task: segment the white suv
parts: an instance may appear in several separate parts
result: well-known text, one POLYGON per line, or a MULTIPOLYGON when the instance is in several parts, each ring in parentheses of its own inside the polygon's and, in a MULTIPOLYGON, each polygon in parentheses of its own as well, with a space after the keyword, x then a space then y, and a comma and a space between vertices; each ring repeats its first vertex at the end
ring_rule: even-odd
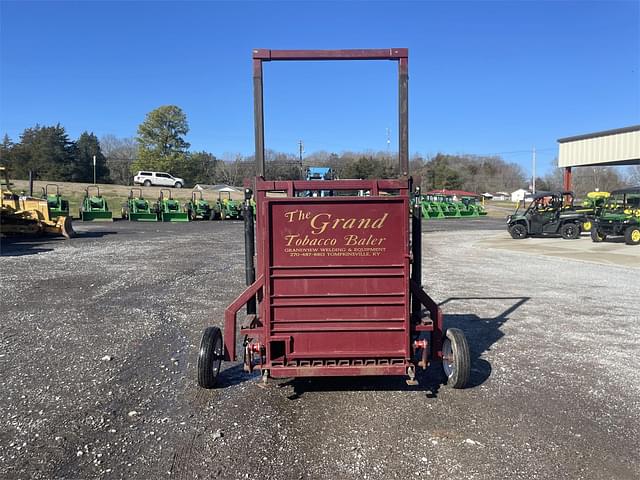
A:
POLYGON ((134 184, 149 186, 155 185, 158 186, 166 186, 180 188, 184 185, 184 179, 176 177, 164 172, 140 171, 134 176, 134 184))

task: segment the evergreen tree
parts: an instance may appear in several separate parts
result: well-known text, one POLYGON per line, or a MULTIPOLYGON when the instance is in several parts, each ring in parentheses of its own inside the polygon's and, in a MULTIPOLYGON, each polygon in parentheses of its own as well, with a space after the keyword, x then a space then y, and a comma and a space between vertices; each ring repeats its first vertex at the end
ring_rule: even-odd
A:
POLYGON ((35 127, 25 129, 20 138, 20 142, 11 149, 12 175, 16 178, 27 178, 29 170, 34 171, 40 178, 53 181, 70 181, 76 155, 76 147, 74 142, 70 141, 63 126, 57 125, 48 127, 36 125, 35 127))
POLYGON ((74 162, 71 178, 73 182, 93 182, 93 157, 95 154, 96 160, 96 183, 110 183, 109 170, 106 164, 106 159, 101 150, 101 147, 97 137, 93 133, 89 133, 85 131, 80 136, 76 143, 76 155, 74 162))
POLYGON ((6 166, 12 169, 13 165, 12 164, 12 150, 14 145, 9 136, 5 133, 3 140, 1 145, 0 143, 0 165, 6 166))

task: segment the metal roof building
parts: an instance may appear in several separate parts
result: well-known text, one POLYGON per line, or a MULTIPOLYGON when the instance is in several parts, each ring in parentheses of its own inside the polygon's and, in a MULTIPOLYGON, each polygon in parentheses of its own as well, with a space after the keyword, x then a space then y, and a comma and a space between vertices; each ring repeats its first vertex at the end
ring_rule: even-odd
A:
POLYGON ((571 190, 571 167, 588 166, 608 166, 640 164, 640 125, 633 126, 558 139, 559 149, 558 167, 564 168, 564 190, 571 190))

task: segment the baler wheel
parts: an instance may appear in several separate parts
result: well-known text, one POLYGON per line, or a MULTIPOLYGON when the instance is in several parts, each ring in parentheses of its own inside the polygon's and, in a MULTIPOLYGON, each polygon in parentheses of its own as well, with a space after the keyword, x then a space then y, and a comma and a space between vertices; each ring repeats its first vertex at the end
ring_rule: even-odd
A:
POLYGON ((446 337, 443 343, 443 369, 448 381, 448 385, 454 388, 459 389, 464 388, 470 376, 470 357, 468 344, 462 330, 455 328, 451 328, 446 331, 446 337))
POLYGON ((212 388, 215 386, 220 369, 223 356, 223 344, 221 330, 217 327, 213 326, 205 329, 202 336, 198 358, 197 366, 198 374, 198 386, 205 388, 212 388))

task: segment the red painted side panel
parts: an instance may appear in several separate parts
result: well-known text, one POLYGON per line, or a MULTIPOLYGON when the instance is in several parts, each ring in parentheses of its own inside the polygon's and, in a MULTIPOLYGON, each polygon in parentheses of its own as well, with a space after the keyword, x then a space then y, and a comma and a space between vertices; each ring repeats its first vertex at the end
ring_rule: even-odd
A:
MULTIPOLYGON (((328 369, 334 371, 330 365, 362 366, 372 361, 375 366, 393 364, 395 371, 404 371, 410 357, 409 342, 409 291, 408 196, 373 196, 369 197, 264 198, 261 234, 265 256, 262 266, 266 281, 262 312, 265 323, 267 351, 267 367, 275 377, 275 370, 286 367, 312 376, 309 369, 328 369)), ((339 375, 346 370, 334 370, 339 375)))

